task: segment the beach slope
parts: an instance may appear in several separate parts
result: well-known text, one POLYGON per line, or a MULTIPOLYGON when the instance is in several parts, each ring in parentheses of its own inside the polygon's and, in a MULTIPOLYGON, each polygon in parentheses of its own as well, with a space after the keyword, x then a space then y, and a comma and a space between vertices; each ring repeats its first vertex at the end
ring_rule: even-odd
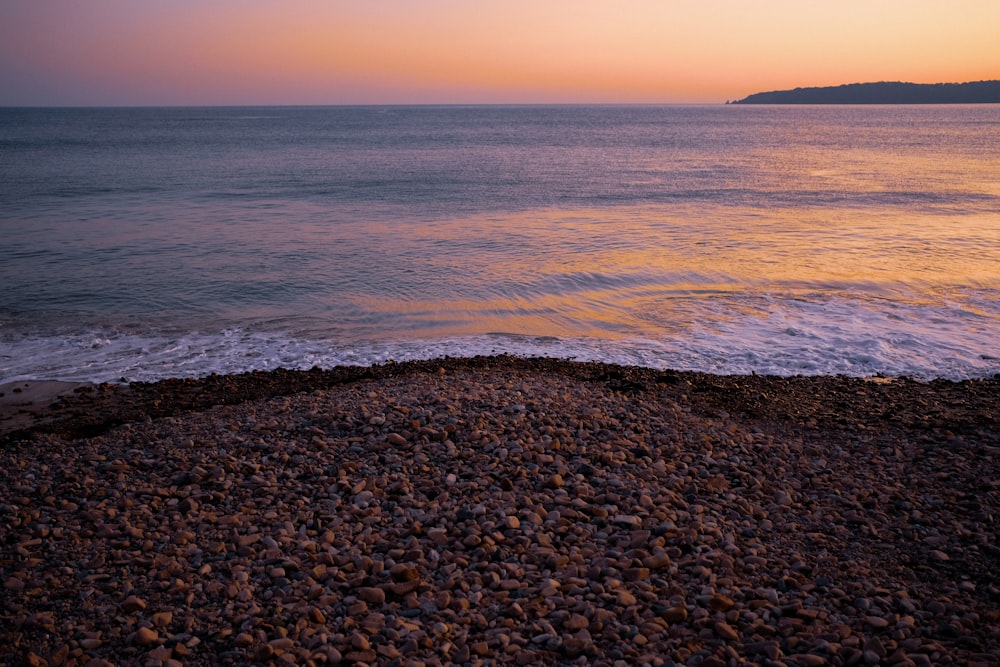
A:
POLYGON ((484 357, 299 372, 281 371, 147 384, 79 388, 5 430, 0 447, 0 640, 13 664, 242 664, 253 661, 295 664, 641 664, 740 665, 994 664, 1000 649, 1000 511, 1000 380, 920 383, 903 379, 728 377, 541 359, 484 357))

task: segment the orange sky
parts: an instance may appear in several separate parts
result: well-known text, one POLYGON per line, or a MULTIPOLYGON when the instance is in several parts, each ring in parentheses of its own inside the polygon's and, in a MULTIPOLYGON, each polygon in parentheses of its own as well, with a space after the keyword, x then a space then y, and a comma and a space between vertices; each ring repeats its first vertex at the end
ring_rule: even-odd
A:
POLYGON ((991 0, 841 0, 834 2, 803 0, 507 0, 272 0, 4 0, 0 5, 0 105, 162 105, 424 103, 719 103, 755 92, 803 86, 889 80, 924 82, 964 81, 1000 78, 1000 1, 991 0))

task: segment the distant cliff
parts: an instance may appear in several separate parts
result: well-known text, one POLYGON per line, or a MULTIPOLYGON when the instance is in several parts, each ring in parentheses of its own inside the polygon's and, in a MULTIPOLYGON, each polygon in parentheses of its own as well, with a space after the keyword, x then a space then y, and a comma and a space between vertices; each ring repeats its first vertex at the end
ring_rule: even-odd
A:
POLYGON ((962 83, 921 84, 897 82, 859 83, 828 87, 812 87, 789 90, 757 93, 736 101, 731 104, 954 104, 977 103, 1000 103, 1000 80, 962 83))

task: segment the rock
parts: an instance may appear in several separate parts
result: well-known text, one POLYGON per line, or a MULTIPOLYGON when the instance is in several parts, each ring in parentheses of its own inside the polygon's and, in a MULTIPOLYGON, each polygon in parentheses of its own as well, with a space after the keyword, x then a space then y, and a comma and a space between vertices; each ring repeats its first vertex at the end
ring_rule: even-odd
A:
POLYGON ((641 526, 642 522, 641 518, 637 516, 627 515, 617 515, 613 517, 612 521, 617 524, 626 527, 637 527, 641 526))
POLYGON ((560 474, 556 473, 548 477, 544 483, 544 487, 550 489, 555 489, 562 488, 565 483, 563 478, 560 474))
POLYGON ((379 588, 371 587, 365 587, 360 589, 358 594, 360 598, 369 604, 380 605, 384 603, 386 598, 385 591, 379 588))
POLYGON ((69 647, 67 644, 63 644, 48 657, 48 664, 52 667, 59 667, 65 663, 69 655, 69 647))
POLYGON ((593 642, 574 637, 569 637, 562 640, 560 648, 569 658, 576 658, 583 655, 592 655, 594 652, 593 642))
POLYGON ((707 603, 708 608, 715 611, 726 611, 733 607, 735 603, 734 600, 726 596, 720 595, 714 595, 707 603))
POLYGON ((724 660, 716 656, 708 656, 698 664, 702 667, 728 667, 728 663, 724 660))
POLYGON ((688 618, 688 612, 686 608, 682 606, 674 606, 676 607, 671 607, 661 612, 660 617, 668 623, 680 623, 684 621, 688 618))
POLYGON ((731 626, 727 623, 723 622, 717 622, 713 625, 716 634, 721 638, 726 640, 733 641, 739 639, 739 633, 731 626))
POLYGON ((401 656, 400 652, 394 646, 386 644, 380 644, 375 648, 377 655, 391 661, 400 658, 401 656))
POLYGON ((876 665, 880 663, 880 659, 878 655, 872 651, 868 650, 864 650, 862 653, 862 662, 867 665, 876 665))
POLYGON ((589 620, 584 616, 580 614, 571 614, 562 624, 563 629, 569 632, 573 632, 589 627, 589 620))
POLYGON ((362 650, 356 650, 350 651, 343 656, 344 660, 350 663, 367 663, 369 664, 375 661, 378 657, 376 651, 369 649, 362 650))
POLYGON ((624 590, 620 590, 617 596, 617 605, 620 607, 631 607, 637 604, 637 600, 633 594, 624 590))
POLYGON ((758 642, 752 642, 744 644, 744 649, 748 655, 753 656, 762 655, 773 661, 778 660, 782 655, 778 642, 774 641, 762 641, 758 642))
POLYGON ((146 609, 147 605, 146 601, 140 598, 133 596, 129 596, 122 604, 122 610, 127 613, 131 613, 144 610, 146 609))
POLYGON ((390 569, 390 574, 395 581, 400 582, 409 582, 419 579, 419 571, 417 568, 401 563, 392 566, 390 569))
POLYGON ((159 642, 159 636, 157 632, 151 628, 145 627, 140 627, 132 634, 129 640, 130 644, 141 646, 145 646, 155 644, 159 642))
POLYGON ((665 553, 661 552, 661 553, 650 555, 643 559, 643 565, 651 570, 657 570, 669 567, 671 563, 669 556, 665 553))
POLYGON ((146 664, 155 664, 162 665, 167 661, 172 659, 173 653, 172 649, 164 646, 159 646, 146 653, 145 658, 146 664))
POLYGON ((151 619, 154 626, 160 628, 164 628, 170 625, 173 619, 173 614, 170 610, 165 612, 160 612, 153 615, 151 619))
POLYGON ((887 619, 881 617, 875 616, 865 616, 865 623, 869 626, 875 629, 883 629, 888 627, 890 623, 887 619))

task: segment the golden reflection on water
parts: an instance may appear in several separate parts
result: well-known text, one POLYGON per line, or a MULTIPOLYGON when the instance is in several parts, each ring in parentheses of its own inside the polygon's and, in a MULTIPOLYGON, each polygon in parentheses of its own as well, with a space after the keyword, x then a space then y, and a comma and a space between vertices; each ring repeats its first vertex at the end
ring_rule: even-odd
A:
POLYGON ((423 273, 464 276, 448 293, 379 296, 377 306, 369 302, 362 305, 405 314, 421 333, 431 334, 446 329, 451 336, 501 332, 527 335, 627 337, 666 333, 739 316, 767 315, 769 294, 814 296, 820 292, 865 300, 884 298, 907 304, 947 301, 949 291, 970 287, 1000 287, 1000 218, 986 214, 957 215, 937 212, 916 217, 913 212, 826 207, 764 210, 725 206, 688 212, 674 204, 667 208, 540 210, 439 221, 408 228, 409 243, 448 251, 426 253, 416 265, 423 273), (714 311, 704 305, 712 300, 726 303, 714 311))

